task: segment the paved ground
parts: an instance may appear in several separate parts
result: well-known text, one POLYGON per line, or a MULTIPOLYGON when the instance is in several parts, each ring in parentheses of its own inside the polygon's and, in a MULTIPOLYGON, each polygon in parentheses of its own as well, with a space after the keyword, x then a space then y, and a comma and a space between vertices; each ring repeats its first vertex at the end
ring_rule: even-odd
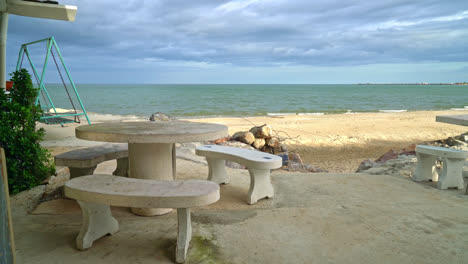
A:
MULTIPOLYGON (((415 183, 406 178, 360 174, 322 174, 288 173, 280 170, 273 173, 273 179, 276 195, 273 199, 263 200, 251 207, 245 203, 249 180, 247 171, 230 169, 232 183, 221 188, 221 200, 211 206, 194 210, 192 215, 194 236, 186 263, 422 263, 468 263, 468 196, 457 190, 440 191, 430 184, 415 183)), ((174 261, 177 226, 175 211, 163 216, 153 217, 140 217, 132 215, 126 208, 113 208, 113 213, 120 224, 120 231, 114 235, 97 240, 91 249, 84 251, 75 250, 74 239, 81 226, 81 212, 75 201, 62 199, 43 203, 31 214, 25 213, 24 196, 12 198, 14 225, 18 263, 170 263, 174 261)), ((178 160, 178 178, 195 178, 190 175, 207 175, 207 165, 178 160)), ((96 172, 111 172, 113 164, 108 162, 96 172)))

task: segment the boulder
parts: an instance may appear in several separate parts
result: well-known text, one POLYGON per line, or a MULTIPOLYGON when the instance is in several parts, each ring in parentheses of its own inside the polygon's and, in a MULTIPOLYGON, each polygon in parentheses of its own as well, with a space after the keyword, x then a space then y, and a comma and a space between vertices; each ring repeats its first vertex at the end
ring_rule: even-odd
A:
POLYGON ((367 163, 363 162, 357 172, 359 172, 376 175, 396 175, 406 177, 411 177, 414 173, 416 169, 417 163, 417 157, 410 155, 400 155, 395 159, 388 160, 385 162, 371 162, 367 161, 367 163))
POLYGON ((242 165, 243 164, 236 163, 232 161, 227 160, 226 162, 225 160, 225 166, 233 169, 246 169, 246 166, 242 165))
POLYGON ((267 153, 273 154, 273 148, 267 145, 266 145, 260 150, 267 153))
POLYGON ((232 138, 228 136, 229 137, 226 137, 212 141, 213 144, 220 144, 224 142, 228 141, 232 138))
POLYGON ((220 145, 232 147, 242 148, 245 149, 254 150, 256 149, 251 146, 251 145, 241 142, 232 140, 230 141, 226 141, 219 144, 217 145, 220 145))
POLYGON ((295 162, 289 161, 288 167, 284 168, 288 171, 295 172, 303 172, 308 173, 306 172, 319 173, 325 173, 329 171, 327 171, 314 166, 307 164, 303 164, 295 162))
POLYGON ((252 145, 254 148, 259 150, 265 146, 265 139, 261 138, 256 138, 253 143, 252 145))
POLYGON ((270 138, 272 137, 266 139, 266 141, 267 145, 274 148, 279 146, 280 144, 279 140, 276 138, 270 138))
POLYGON ((176 119, 165 114, 160 112, 156 112, 151 115, 149 119, 151 121, 172 121, 176 119))
MULTIPOLYGON (((379 162, 385 162, 389 160, 394 159, 398 157, 398 152, 394 151, 395 150, 390 150, 381 156, 377 159, 374 161, 379 162)), ((366 160, 362 162, 366 162, 366 160)))
POLYGON ((298 164, 303 164, 303 162, 299 154, 300 153, 293 152, 289 152, 289 159, 291 162, 300 163, 298 164))
POLYGON ((280 148, 281 152, 287 152, 288 150, 287 151, 287 146, 284 144, 280 144, 280 148))
POLYGON ((255 138, 253 134, 251 132, 245 131, 238 131, 240 132, 236 132, 232 137, 233 140, 239 141, 247 144, 250 145, 254 142, 255 138))
POLYGON ((369 159, 362 161, 361 163, 356 171, 356 173, 359 173, 367 170, 371 168, 375 165, 375 162, 369 159))
POLYGON ((270 138, 272 133, 272 128, 270 125, 266 124, 265 124, 261 126, 256 126, 251 128, 250 131, 256 138, 270 138))
POLYGON ((272 152, 273 154, 286 153, 287 151, 288 150, 284 151, 282 150, 284 150, 281 146, 281 145, 278 146, 273 148, 272 146, 272 152))

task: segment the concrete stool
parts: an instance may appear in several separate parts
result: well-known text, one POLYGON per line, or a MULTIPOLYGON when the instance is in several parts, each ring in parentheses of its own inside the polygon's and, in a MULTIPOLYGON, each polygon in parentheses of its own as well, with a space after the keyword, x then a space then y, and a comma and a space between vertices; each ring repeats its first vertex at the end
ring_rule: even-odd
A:
POLYGON ((83 250, 91 247, 94 241, 108 234, 113 234, 119 230, 118 222, 111 214, 110 206, 149 208, 177 208, 178 228, 176 255, 176 262, 181 263, 185 261, 192 233, 190 208, 212 204, 219 200, 220 194, 218 185, 212 182, 200 180, 173 181, 138 179, 106 175, 89 175, 72 179, 65 184, 65 195, 70 198, 76 199, 81 207, 83 216, 83 224, 80 232, 76 239, 77 248, 83 250))
POLYGON ((414 181, 422 181, 431 180, 437 183, 437 188, 441 189, 445 189, 453 187, 459 189, 464 189, 463 172, 463 167, 464 163, 468 157, 468 152, 454 149, 433 146, 417 145, 416 148, 416 153, 418 161, 417 169, 412 179, 414 181), (443 168, 440 176, 436 169, 435 164, 437 158, 441 158, 443 163, 443 168))
POLYGON ((213 145, 204 145, 196 148, 196 155, 205 156, 209 167, 208 180, 213 181, 219 184, 225 184, 229 183, 229 178, 226 171, 225 164, 225 160, 229 160, 246 166, 250 175, 250 187, 247 199, 247 204, 254 204, 260 199, 273 197, 274 191, 270 177, 270 170, 282 167, 282 158, 278 156, 258 151, 232 147, 213 145))
POLYGON ((70 173, 70 179, 85 175, 92 175, 98 164, 110 160, 117 159, 117 165, 116 169, 113 173, 113 175, 128 177, 128 144, 106 144, 98 146, 78 149, 63 153, 55 156, 55 162, 56 166, 65 166, 69 167, 70 173))

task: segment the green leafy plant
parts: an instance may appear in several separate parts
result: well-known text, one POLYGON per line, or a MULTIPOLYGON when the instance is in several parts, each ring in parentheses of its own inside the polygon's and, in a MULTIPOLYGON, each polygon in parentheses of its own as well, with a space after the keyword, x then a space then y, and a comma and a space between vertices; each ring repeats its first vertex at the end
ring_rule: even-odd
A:
POLYGON ((26 69, 21 69, 11 74, 13 83, 13 88, 10 92, 10 98, 8 98, 3 88, 0 88, 0 146, 5 149, 7 164, 9 190, 13 194, 26 190, 41 184, 48 176, 55 174, 55 167, 52 161, 50 152, 39 144, 46 131, 42 128, 36 130, 36 122, 40 120, 42 113, 41 107, 35 103, 40 90, 33 87, 30 75, 26 69))

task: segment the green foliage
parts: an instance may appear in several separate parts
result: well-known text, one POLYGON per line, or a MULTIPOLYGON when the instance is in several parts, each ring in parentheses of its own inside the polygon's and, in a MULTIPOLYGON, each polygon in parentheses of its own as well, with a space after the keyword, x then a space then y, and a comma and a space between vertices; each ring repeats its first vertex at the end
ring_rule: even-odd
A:
POLYGON ((43 137, 45 132, 43 128, 37 130, 35 125, 42 115, 42 110, 40 106, 35 104, 39 89, 34 88, 31 80, 31 76, 25 68, 12 73, 13 88, 10 92, 10 100, 6 95, 4 89, 0 87, 0 146, 5 149, 7 163, 9 191, 13 194, 26 190, 41 184, 46 177, 55 174, 55 167, 52 161, 50 152, 39 144, 43 137))

